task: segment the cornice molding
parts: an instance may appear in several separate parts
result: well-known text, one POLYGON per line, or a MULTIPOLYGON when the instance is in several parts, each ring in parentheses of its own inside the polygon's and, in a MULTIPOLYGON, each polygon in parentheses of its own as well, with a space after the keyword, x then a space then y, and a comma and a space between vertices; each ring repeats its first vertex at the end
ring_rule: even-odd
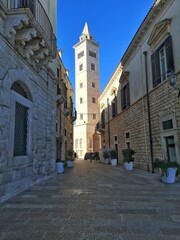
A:
POLYGON ((156 0, 155 2, 144 19, 142 23, 136 33, 134 37, 128 47, 121 60, 123 67, 127 61, 128 60, 130 56, 139 44, 142 39, 147 32, 150 27, 159 13, 163 11, 164 7, 166 7, 169 3, 173 1, 174 0, 156 0))

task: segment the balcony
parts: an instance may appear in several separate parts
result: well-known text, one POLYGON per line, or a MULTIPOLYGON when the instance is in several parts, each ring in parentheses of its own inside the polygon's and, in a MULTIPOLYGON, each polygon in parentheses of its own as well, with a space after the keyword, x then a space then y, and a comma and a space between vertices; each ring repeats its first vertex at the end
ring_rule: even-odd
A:
POLYGON ((105 130, 105 124, 103 124, 99 122, 96 124, 96 129, 95 130, 99 132, 104 132, 105 130))
POLYGON ((56 57, 56 40, 51 23, 47 14, 39 0, 0 0, 0 8, 6 9, 5 13, 6 17, 4 19, 4 35, 7 40, 25 60, 37 70, 45 66, 56 57))
POLYGON ((71 121, 74 122, 77 118, 77 113, 76 109, 74 109, 71 114, 71 121))

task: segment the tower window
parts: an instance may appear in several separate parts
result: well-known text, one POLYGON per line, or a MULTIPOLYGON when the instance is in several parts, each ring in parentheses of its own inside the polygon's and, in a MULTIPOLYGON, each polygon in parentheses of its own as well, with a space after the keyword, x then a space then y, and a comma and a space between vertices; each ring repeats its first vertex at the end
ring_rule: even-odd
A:
POLYGON ((95 71, 95 64, 91 63, 91 70, 95 71))
POLYGON ((78 55, 78 59, 84 56, 84 51, 81 51, 78 55))
POLYGON ((80 104, 84 103, 83 102, 83 98, 80 98, 80 104))
POLYGON ((96 83, 92 82, 92 87, 95 88, 95 84, 96 83))
POLYGON ((83 86, 83 83, 80 83, 80 88, 84 87, 83 86))
POLYGON ((96 119, 96 114, 93 114, 93 119, 96 119))
POLYGON ((96 98, 94 97, 92 97, 92 103, 96 103, 96 98))
POLYGON ((79 71, 82 71, 83 69, 83 64, 80 64, 79 67, 79 71))
POLYGON ((80 114, 80 120, 83 120, 83 114, 80 114))
POLYGON ((89 51, 89 56, 96 58, 96 53, 92 51, 89 51))

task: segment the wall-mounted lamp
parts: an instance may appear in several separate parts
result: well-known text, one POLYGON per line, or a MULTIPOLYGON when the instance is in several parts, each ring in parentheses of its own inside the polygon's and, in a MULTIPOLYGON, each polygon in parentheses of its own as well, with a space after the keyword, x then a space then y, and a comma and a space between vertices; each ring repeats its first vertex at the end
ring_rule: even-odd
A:
POLYGON ((175 89, 179 90, 178 97, 180 97, 180 86, 177 86, 177 75, 173 70, 169 70, 171 71, 167 72, 167 78, 170 85, 175 89))

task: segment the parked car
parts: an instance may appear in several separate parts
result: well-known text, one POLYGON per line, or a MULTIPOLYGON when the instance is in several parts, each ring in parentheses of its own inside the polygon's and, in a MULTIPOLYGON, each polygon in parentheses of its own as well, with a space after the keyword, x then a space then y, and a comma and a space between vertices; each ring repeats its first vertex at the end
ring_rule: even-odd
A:
POLYGON ((85 157, 84 155, 84 160, 89 160, 87 159, 91 160, 94 160, 95 156, 95 152, 86 152, 85 157))

